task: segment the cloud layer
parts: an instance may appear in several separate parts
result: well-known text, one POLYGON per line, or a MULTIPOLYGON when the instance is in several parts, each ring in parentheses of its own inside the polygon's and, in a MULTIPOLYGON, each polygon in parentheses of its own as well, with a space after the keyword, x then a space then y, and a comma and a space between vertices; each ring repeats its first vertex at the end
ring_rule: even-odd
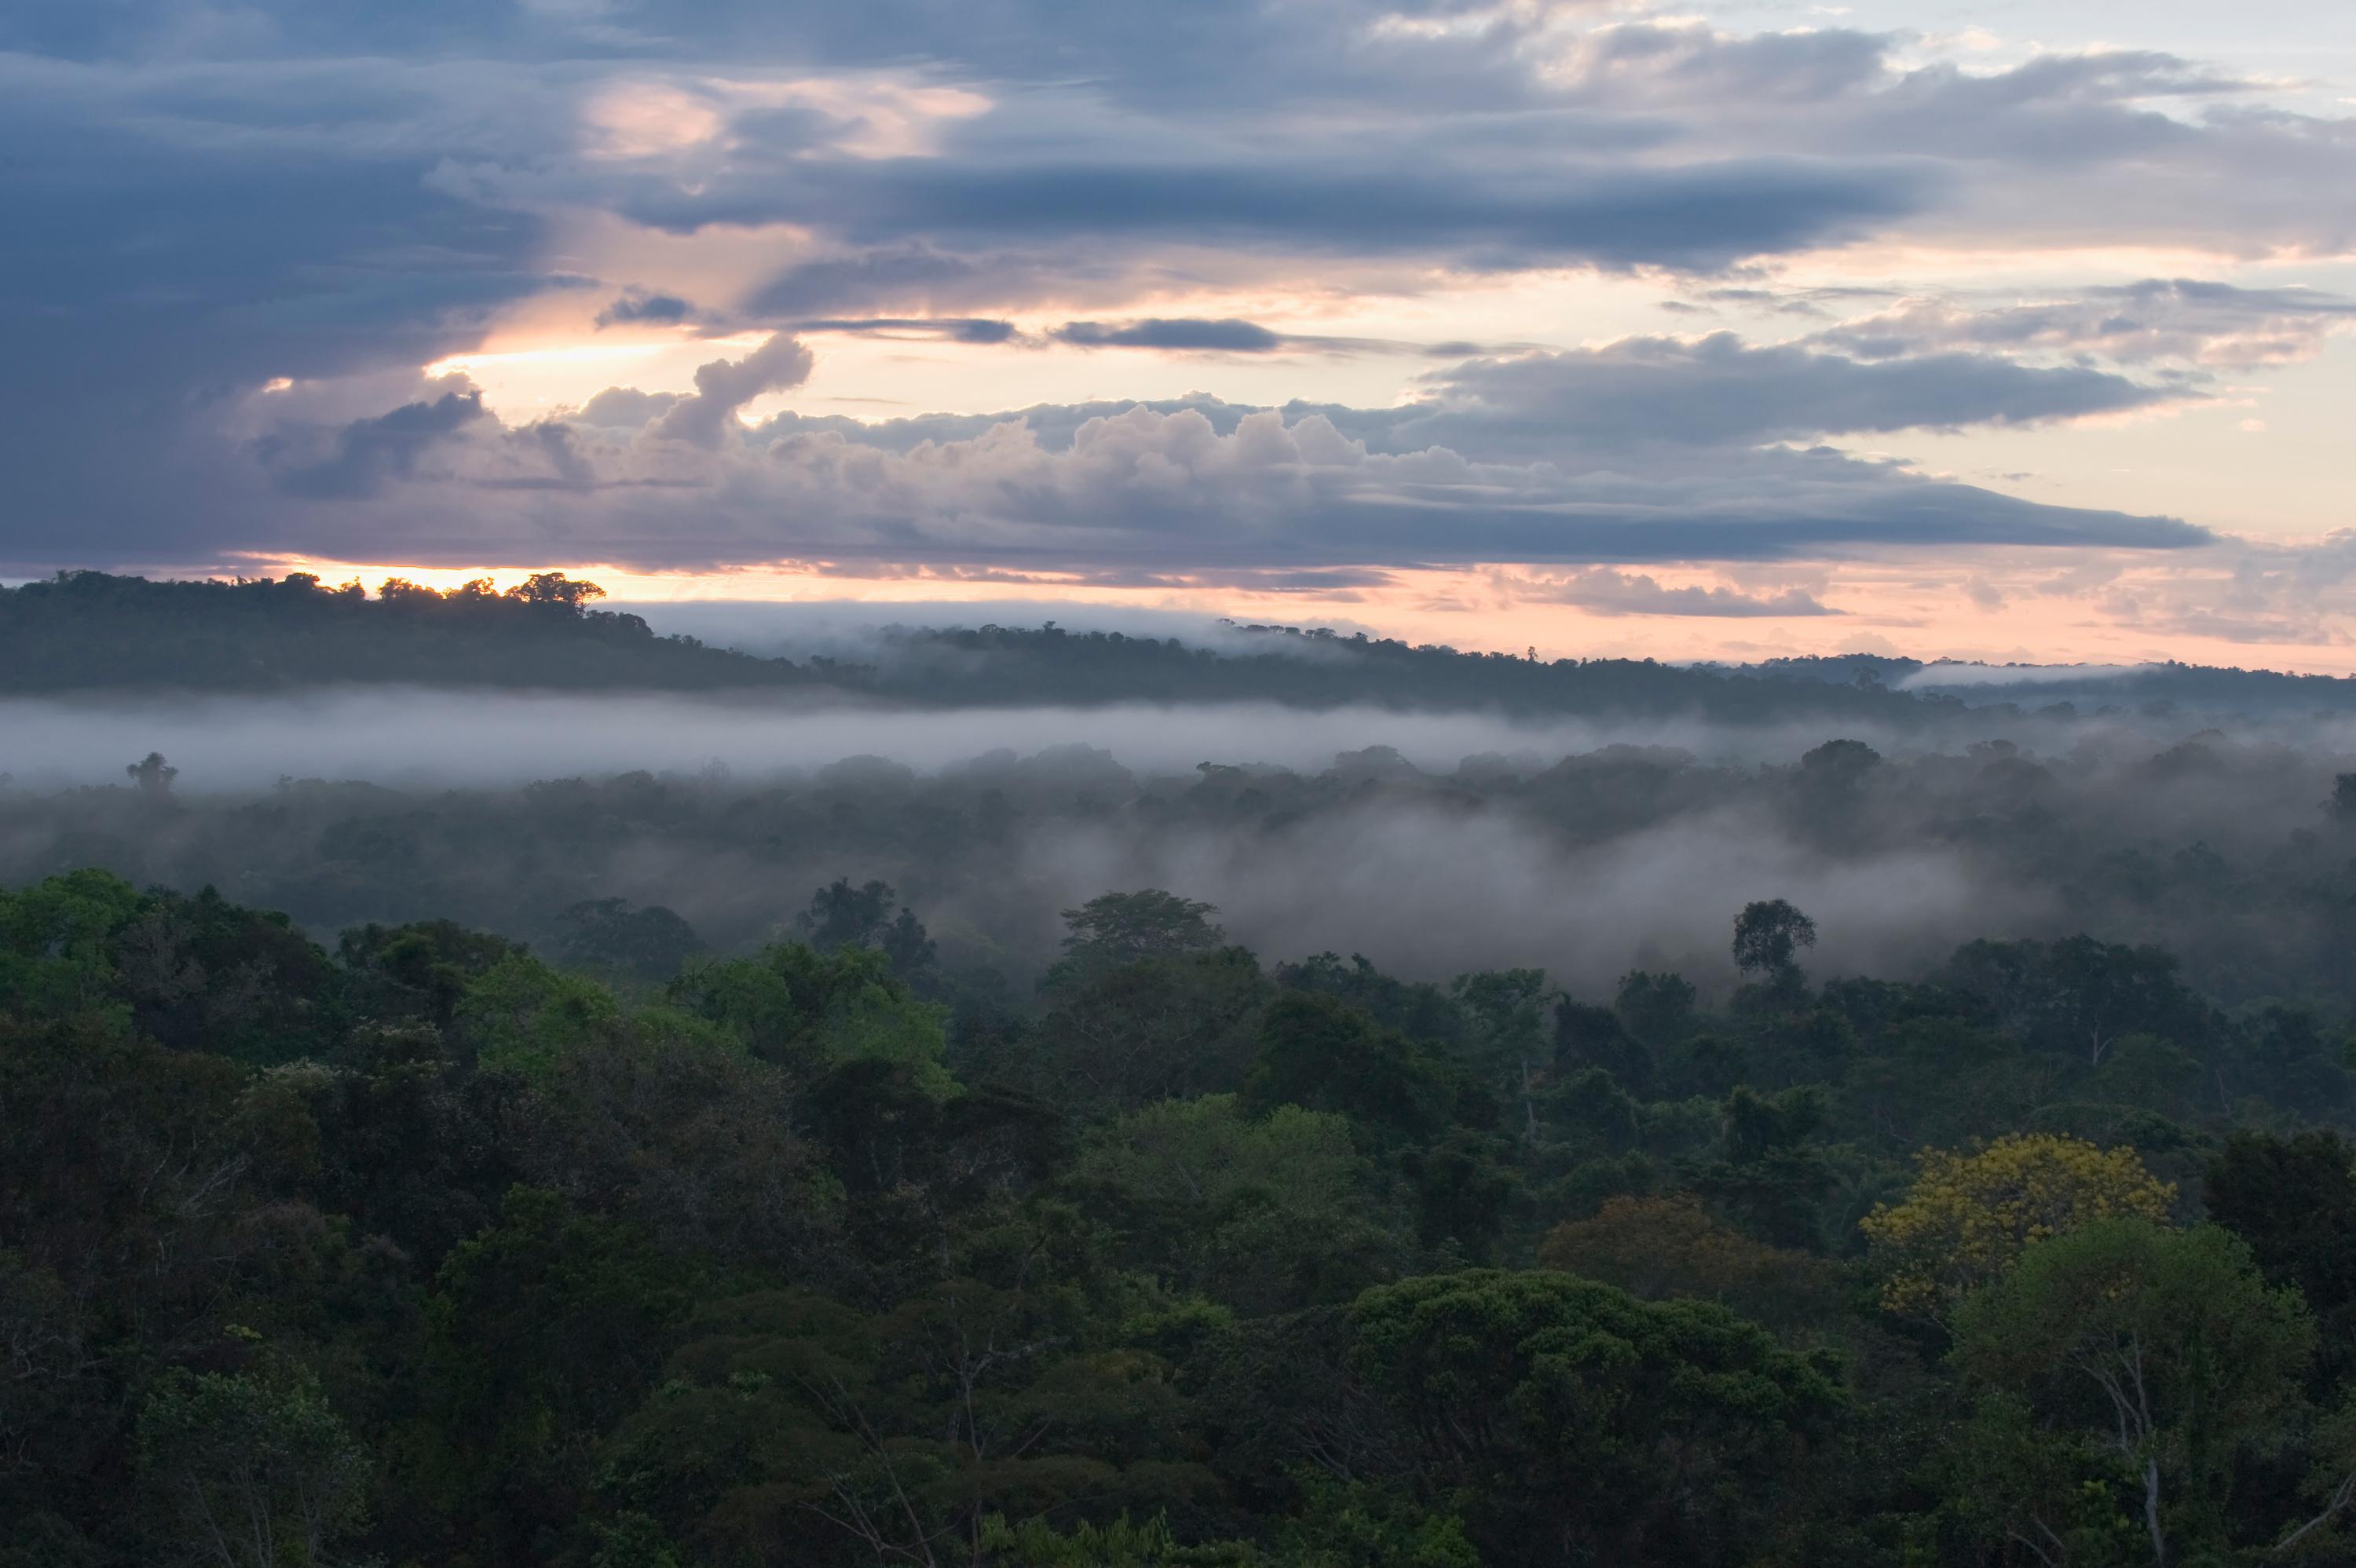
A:
MULTIPOLYGON (((1693 586, 1618 566, 2003 549, 2168 553, 2212 543, 2208 519, 1995 465, 1954 473, 1881 450, 1940 438, 2040 442, 2083 422, 2188 417, 2252 400, 2246 379, 2307 365, 2356 326, 2356 304, 2327 264, 2356 249, 2356 123, 2330 93, 2149 48, 1974 49, 1918 30, 1775 29, 1626 5, 1482 5, 1456 0, 1104 7, 896 0, 852 8, 611 0, 373 7, 126 0, 102 7, 35 4, 0 18, 0 134, 39 154, 0 162, 10 240, 0 258, 0 453, 13 487, 0 569, 231 561, 252 552, 454 565, 573 560, 692 571, 786 561, 830 571, 1357 592, 1416 568, 1507 562, 1548 569, 1557 602, 1591 613, 1775 620, 1839 612, 1807 592, 1693 586), (501 401, 481 379, 420 369, 509 340, 601 369, 563 397, 501 401), (868 422, 819 411, 836 359, 902 375, 884 401, 958 411, 868 422), (1627 298, 1650 298, 1688 332, 1631 328, 1627 298), (633 376, 636 352, 691 354, 678 376, 633 376), (1172 363, 1198 367, 1221 390, 1178 398, 1172 363)), ((2217 634, 2340 584, 2324 553, 2252 566, 2198 616, 2117 595, 2104 614, 2217 634)))

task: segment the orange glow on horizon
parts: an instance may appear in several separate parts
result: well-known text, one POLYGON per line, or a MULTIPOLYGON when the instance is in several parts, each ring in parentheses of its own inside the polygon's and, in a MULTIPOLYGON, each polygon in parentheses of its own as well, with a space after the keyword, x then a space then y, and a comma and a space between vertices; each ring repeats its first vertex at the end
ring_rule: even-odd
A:
POLYGON ((2148 594, 2172 568, 2129 561, 2095 587, 2063 593, 2051 582, 2066 563, 2030 567, 2045 582, 1996 591, 1968 565, 1891 561, 1716 571, 1646 564, 1611 568, 1627 577, 1651 577, 1661 588, 1726 587, 1763 598, 1800 581, 1833 614, 1730 616, 1609 613, 1546 599, 1549 585, 1579 569, 1509 566, 1391 571, 1387 585, 1334 592, 1276 592, 1216 585, 1115 588, 1047 571, 982 579, 926 569, 890 576, 853 576, 793 562, 716 571, 649 571, 602 562, 508 564, 451 569, 258 555, 241 559, 238 569, 256 574, 305 571, 334 585, 358 579, 372 592, 388 576, 444 590, 482 576, 504 589, 535 571, 554 571, 605 587, 609 602, 640 606, 701 601, 872 603, 955 603, 982 607, 1001 600, 1224 615, 1245 623, 1364 625, 1385 636, 1483 652, 1537 652, 1540 656, 1743 662, 1772 657, 1868 652, 1997 663, 2131 664, 2169 661, 2337 676, 2356 676, 2356 646, 2344 616, 2318 641, 2248 642, 2178 624, 2137 625, 2113 613, 2103 596, 2129 590, 2148 594))

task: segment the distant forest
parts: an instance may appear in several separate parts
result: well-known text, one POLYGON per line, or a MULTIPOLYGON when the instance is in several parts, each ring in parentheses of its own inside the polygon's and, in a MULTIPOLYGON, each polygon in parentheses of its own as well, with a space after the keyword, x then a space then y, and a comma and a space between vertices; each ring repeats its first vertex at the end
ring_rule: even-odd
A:
POLYGON ((1538 660, 1283 626, 1244 628, 1266 639, 1266 652, 1191 647, 1176 640, 1046 627, 885 628, 870 660, 766 658, 654 632, 639 615, 596 609, 600 587, 543 572, 501 592, 484 579, 444 592, 391 579, 372 597, 356 582, 332 588, 302 572, 280 580, 163 581, 82 571, 0 592, 0 693, 175 689, 258 692, 341 682, 552 689, 782 690, 936 704, 1261 700, 1320 707, 1349 703, 1561 715, 1683 714, 1720 720, 1871 719, 1900 725, 1928 720, 1963 702, 2067 718, 2110 709, 2267 713, 2356 712, 2356 680, 2170 666, 2125 675, 1956 688, 1940 687, 1941 667, 1872 656, 1782 660, 1746 667, 1681 667, 1626 659, 1538 660), (1896 689, 1912 677, 1932 683, 1917 693, 1896 689))

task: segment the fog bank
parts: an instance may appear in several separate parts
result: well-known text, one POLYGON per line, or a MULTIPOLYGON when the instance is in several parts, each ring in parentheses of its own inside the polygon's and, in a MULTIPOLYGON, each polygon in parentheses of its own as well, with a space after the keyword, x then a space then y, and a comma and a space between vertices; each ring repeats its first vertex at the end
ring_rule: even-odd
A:
POLYGON ((1820 720, 1729 726, 1686 719, 1517 720, 1475 711, 1416 713, 1367 706, 1310 709, 1264 703, 929 709, 874 705, 815 704, 771 696, 567 695, 358 687, 266 697, 0 699, 0 769, 29 789, 118 782, 127 763, 159 751, 179 770, 183 793, 259 789, 284 776, 411 785, 490 785, 558 777, 724 770, 755 779, 793 774, 856 756, 882 757, 927 774, 1001 748, 1023 753, 1076 744, 1104 749, 1127 769, 1153 773, 1184 773, 1204 762, 1319 771, 1342 752, 1387 746, 1424 771, 1451 772, 1466 757, 1495 753, 1532 769, 1612 744, 1676 748, 1708 764, 1785 763, 1836 735, 1862 741, 1892 756, 1999 737, 2050 752, 2119 732, 2162 744, 2194 731, 2193 721, 2072 722, 1963 711, 1908 731, 1820 720))

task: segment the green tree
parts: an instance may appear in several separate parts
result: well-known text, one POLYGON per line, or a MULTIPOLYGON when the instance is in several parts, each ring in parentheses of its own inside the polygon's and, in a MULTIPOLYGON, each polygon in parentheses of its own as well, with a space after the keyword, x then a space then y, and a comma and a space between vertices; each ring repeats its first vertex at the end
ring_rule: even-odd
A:
POLYGON ((937 1096, 947 1096, 956 1086, 947 1068, 946 1008, 916 998, 884 953, 862 947, 842 947, 823 955, 800 944, 779 944, 749 958, 693 961, 674 978, 666 994, 671 1004, 731 1033, 757 1059, 811 1075, 845 1062, 868 1060, 896 1063, 937 1096))
MULTIPOLYGON (((2243 1243, 2215 1225, 2174 1232, 2140 1218, 2095 1220, 2031 1245, 2003 1279, 1965 1298, 1955 1311, 1954 1364, 1975 1385, 2017 1397, 2042 1433, 2073 1452, 2101 1452, 2126 1483, 2152 1563, 2162 1568, 2193 1552, 2230 1551, 2227 1506, 2237 1450, 2273 1430, 2292 1406, 2313 1341, 2312 1322, 2294 1290, 2265 1285, 2243 1243)), ((2029 1498, 2015 1499, 2019 1515, 2008 1528, 2026 1541, 2060 1533, 2029 1498)))
POLYGON ((1205 1293, 1249 1312, 1346 1299, 1390 1272, 1397 1245, 1363 1213, 1357 1189, 1365 1168, 1344 1116, 1284 1105, 1253 1118, 1231 1094, 1146 1105, 1094 1132, 1080 1149, 1072 1174, 1096 1192, 1108 1221, 1122 1227, 1130 1252, 1175 1290, 1205 1293))
POLYGON ((1147 957, 1115 966, 1061 966, 1044 989, 1047 1010, 1035 1029, 1029 1086, 1058 1102, 1090 1109, 1128 1107, 1165 1097, 1186 1097, 1237 1088, 1255 1061, 1257 1023, 1270 989, 1248 949, 1230 947, 1174 955, 1147 957))
POLYGON ((1494 1106, 1453 1066, 1403 1035, 1380 1028, 1367 1013, 1327 993, 1293 991, 1275 998, 1262 1013, 1258 1038, 1258 1054, 1246 1079, 1242 1098, 1247 1105, 1262 1111, 1284 1104, 1343 1112, 1378 1136, 1426 1137, 1458 1118, 1483 1125, 1494 1117, 1494 1106))
POLYGON ((651 1388, 693 1299, 695 1278, 635 1228, 575 1211, 555 1192, 519 1186, 507 1195, 497 1225, 455 1248, 440 1270, 426 1307, 421 1396, 434 1424, 408 1456, 414 1468, 406 1479, 476 1556, 508 1562, 538 1560, 547 1532, 568 1526, 588 1481, 598 1442, 651 1388))
POLYGON ((1521 1105, 1524 1136, 1534 1139, 1537 1135, 1537 1077, 1554 1052, 1546 1034, 1547 980, 1543 970, 1524 968, 1460 975, 1450 989, 1472 1023, 1467 1049, 1477 1073, 1498 1093, 1502 1103, 1521 1105))
POLYGON ((142 913, 147 903, 131 884, 103 870, 87 869, 56 875, 20 890, 0 889, 0 1008, 19 1019, 56 1018, 116 1004, 121 998, 111 950, 112 939, 142 913))
POLYGON ((1819 1204, 1834 1180, 1833 1169, 1817 1140, 1824 1129, 1827 1105, 1821 1090, 1809 1086, 1764 1096, 1740 1086, 1734 1089, 1722 1104, 1719 1155, 1697 1174, 1697 1187, 1751 1232, 1775 1247, 1810 1249, 1821 1245, 1819 1204))
POLYGON ((512 1070, 530 1075, 546 1075, 565 1053, 597 1037, 620 1029, 626 1015, 613 993, 587 976, 559 971, 527 954, 509 955, 471 982, 454 1016, 480 1066, 512 1070))
POLYGON ((2356 1358, 2356 1150, 2336 1130, 2319 1129, 2282 1136, 2244 1129, 2234 1133, 2207 1166, 2201 1194, 2209 1217, 2244 1239, 2269 1283, 2297 1287, 2319 1322, 2322 1349, 2319 1370, 2334 1382, 2348 1372, 2356 1358))
POLYGON ((1160 890, 1148 889, 1128 893, 1108 892, 1062 913, 1068 931, 1062 944, 1065 955, 1057 969, 1066 973, 1120 966, 1151 958, 1170 958, 1213 950, 1226 943, 1225 933, 1214 921, 1215 907, 1160 890))
POLYGON ((1847 1403, 1827 1362, 1783 1349, 1766 1331, 1711 1304, 1644 1302, 1608 1285, 1553 1272, 1479 1271, 1413 1279, 1369 1291, 1350 1312, 1351 1365, 1398 1420, 1410 1451, 1406 1459, 1427 1500, 1459 1500, 1468 1532, 1485 1562, 1537 1564, 1655 1562, 1708 1565, 1773 1561, 1772 1541, 1804 1511, 1813 1453, 1837 1428, 1847 1403))
POLYGON ((369 1473, 368 1456, 327 1403, 315 1381, 305 1376, 199 1373, 174 1368, 149 1392, 136 1425, 137 1468, 154 1503, 157 1545, 175 1560, 235 1568, 325 1568, 331 1547, 358 1529, 364 1520, 369 1473))

